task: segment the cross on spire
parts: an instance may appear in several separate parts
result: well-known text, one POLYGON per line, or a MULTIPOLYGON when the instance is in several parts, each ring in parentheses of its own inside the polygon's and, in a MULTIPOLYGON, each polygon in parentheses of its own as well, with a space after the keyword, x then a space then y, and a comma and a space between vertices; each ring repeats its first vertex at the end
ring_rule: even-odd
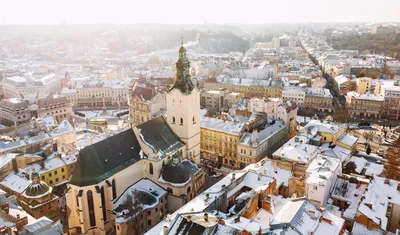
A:
POLYGON ((183 46, 183 36, 179 37, 181 38, 181 46, 183 46))

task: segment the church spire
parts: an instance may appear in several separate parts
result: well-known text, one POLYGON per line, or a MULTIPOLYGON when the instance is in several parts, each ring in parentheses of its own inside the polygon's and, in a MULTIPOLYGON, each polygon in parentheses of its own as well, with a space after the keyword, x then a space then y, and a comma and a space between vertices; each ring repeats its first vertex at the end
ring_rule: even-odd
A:
POLYGON ((195 86, 194 85, 191 80, 190 71, 189 73, 190 67, 190 62, 187 58, 186 55, 186 50, 184 46, 183 45, 183 39, 181 36, 181 46, 179 50, 179 58, 177 62, 176 63, 176 76, 175 81, 171 89, 171 90, 175 88, 180 90, 183 93, 191 93, 191 92, 195 86))

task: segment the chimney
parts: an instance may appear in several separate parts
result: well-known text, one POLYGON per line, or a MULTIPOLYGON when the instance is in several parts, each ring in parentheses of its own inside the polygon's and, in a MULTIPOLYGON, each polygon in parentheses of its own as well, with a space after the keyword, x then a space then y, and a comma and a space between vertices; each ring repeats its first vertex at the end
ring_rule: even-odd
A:
POLYGON ((187 222, 190 222, 191 220, 191 216, 190 215, 186 217, 187 222))
POLYGON ((204 219, 207 223, 208 221, 208 214, 206 213, 204 213, 204 219))
POLYGON ((235 173, 232 173, 232 177, 231 181, 233 182, 235 179, 235 173))
POLYGON ((240 222, 240 216, 239 216, 235 218, 234 221, 236 223, 240 222))
POLYGON ((372 203, 366 203, 364 204, 372 210, 372 203))
POLYGON ((13 158, 12 160, 12 164, 14 172, 17 173, 18 173, 18 167, 16 158, 13 158))
POLYGON ((400 191, 400 183, 398 183, 397 188, 398 191, 400 191))
POLYGON ((53 151, 57 151, 58 148, 57 143, 53 143, 53 151))
POLYGON ((218 224, 223 225, 225 225, 225 221, 221 219, 219 219, 218 222, 218 224))
POLYGON ((386 178, 384 182, 386 184, 390 185, 390 179, 388 179, 386 178))
POLYGON ((166 233, 168 229, 168 226, 166 225, 164 225, 163 228, 163 234, 167 234, 166 233))
POLYGON ((3 211, 7 214, 9 214, 9 204, 7 203, 1 206, 1 207, 3 211))
POLYGON ((260 181, 261 177, 261 173, 259 173, 258 176, 257 180, 260 181))

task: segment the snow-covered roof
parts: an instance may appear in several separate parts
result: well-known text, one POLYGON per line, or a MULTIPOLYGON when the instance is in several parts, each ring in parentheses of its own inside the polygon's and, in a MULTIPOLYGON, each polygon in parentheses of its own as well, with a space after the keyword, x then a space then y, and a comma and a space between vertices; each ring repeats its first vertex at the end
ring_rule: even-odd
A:
POLYGON ((315 128, 317 131, 326 133, 335 134, 339 132, 341 128, 338 124, 330 122, 322 122, 319 120, 312 120, 302 129, 309 130, 315 128))
POLYGON ((20 194, 22 194, 31 183, 32 182, 28 180, 24 177, 20 177, 19 175, 12 173, 11 173, 2 180, 0 182, 1 185, 10 189, 20 194))
POLYGON ((299 142, 295 142, 294 137, 277 150, 272 154, 275 157, 283 158, 292 161, 304 163, 308 163, 310 161, 317 155, 318 151, 318 147, 313 145, 301 143, 299 142))
POLYGON ((374 177, 368 186, 368 190, 364 193, 364 199, 359 206, 358 211, 366 216, 374 222, 384 230, 388 229, 387 228, 388 218, 387 219, 386 214, 389 202, 391 202, 395 204, 399 204, 400 200, 400 193, 397 189, 398 181, 388 180, 378 177, 374 177))
POLYGON ((325 185, 325 184, 330 178, 334 176, 335 172, 337 172, 338 168, 340 165, 340 159, 332 157, 321 155, 319 155, 311 162, 306 171, 307 177, 306 182, 309 184, 314 184, 325 185))
POLYGON ((308 234, 323 235, 339 235, 344 225, 344 219, 334 215, 331 213, 326 211, 322 211, 317 208, 312 204, 305 200, 299 200, 297 201, 288 201, 282 208, 275 217, 271 224, 273 234, 298 234, 299 233, 304 235, 308 234), (283 229, 278 225, 285 224, 290 225, 283 229), (292 232, 297 231, 297 233, 292 232))
POLYGON ((288 170, 282 169, 276 166, 275 167, 273 162, 268 160, 266 160, 255 164, 251 164, 247 166, 244 170, 253 170, 257 172, 257 173, 261 173, 268 176, 276 179, 276 184, 278 189, 281 185, 285 186, 288 186, 288 182, 292 175, 292 172, 288 170))
POLYGON ((354 162, 356 166, 355 170, 359 175, 365 168, 363 175, 370 176, 379 176, 384 170, 384 165, 369 161, 365 158, 364 157, 352 156, 349 161, 350 162, 354 162))
POLYGON ((18 140, 11 142, 0 142, 0 153, 6 152, 11 150, 42 141, 50 139, 55 137, 74 132, 74 128, 73 127, 68 120, 63 120, 60 124, 51 131, 47 133, 38 134, 38 135, 27 138, 24 140, 18 140))
POLYGON ((244 133, 240 140, 240 145, 244 145, 248 146, 257 147, 262 144, 277 133, 286 127, 284 121, 280 120, 276 120, 273 124, 266 126, 265 129, 264 129, 259 132, 257 130, 253 130, 253 132, 251 133, 244 133))
POLYGON ((360 94, 354 91, 351 91, 347 93, 347 97, 350 97, 352 99, 362 100, 379 101, 383 101, 384 99, 384 97, 380 95, 376 95, 372 93, 370 93, 360 94))
POLYGON ((1 168, 6 165, 13 159, 18 155, 20 154, 16 153, 8 153, 6 154, 0 155, 0 168, 1 168))
POLYGON ((345 133, 343 134, 339 137, 337 141, 351 147, 357 143, 358 139, 358 138, 352 135, 345 133))
POLYGON ((365 225, 355 222, 352 229, 352 234, 355 235, 382 235, 387 233, 380 230, 376 229, 370 229, 365 226, 365 225))
POLYGON ((199 118, 201 118, 200 122, 201 128, 222 132, 233 135, 239 135, 242 131, 245 124, 246 123, 239 123, 230 121, 226 121, 221 119, 214 118, 202 116, 199 118))
POLYGON ((115 220, 116 223, 123 223, 129 220, 129 217, 124 216, 126 208, 124 208, 124 203, 127 197, 131 197, 133 201, 137 200, 133 197, 136 195, 141 194, 139 200, 141 204, 141 210, 145 210, 149 208, 152 208, 160 204, 160 199, 166 195, 167 191, 163 188, 155 183, 149 179, 145 178, 140 180, 134 184, 128 187, 114 202, 113 206, 117 213, 117 217, 115 220), (143 197, 149 198, 148 200, 143 197))
POLYGON ((352 181, 349 176, 345 177, 338 177, 332 190, 331 197, 332 198, 342 201, 345 201, 349 207, 343 212, 343 216, 350 219, 354 219, 357 211, 360 200, 365 191, 368 186, 369 180, 360 178, 356 180, 352 181))

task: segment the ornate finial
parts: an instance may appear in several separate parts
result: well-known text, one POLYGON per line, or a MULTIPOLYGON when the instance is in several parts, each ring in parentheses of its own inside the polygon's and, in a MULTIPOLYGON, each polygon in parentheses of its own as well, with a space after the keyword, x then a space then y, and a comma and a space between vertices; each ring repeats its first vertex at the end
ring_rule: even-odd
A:
POLYGON ((181 35, 180 39, 181 37, 181 45, 183 48, 183 37, 181 35))

